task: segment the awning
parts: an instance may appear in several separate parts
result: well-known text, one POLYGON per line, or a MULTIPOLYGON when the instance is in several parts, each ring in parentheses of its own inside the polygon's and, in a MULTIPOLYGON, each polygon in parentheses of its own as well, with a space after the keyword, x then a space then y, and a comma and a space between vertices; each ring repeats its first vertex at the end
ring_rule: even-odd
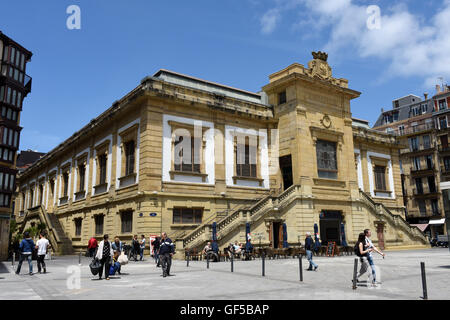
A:
POLYGON ((428 224, 410 224, 411 226, 415 226, 419 228, 423 233, 425 230, 428 226, 428 224))
POLYGON ((432 225, 437 224, 444 224, 445 222, 445 218, 441 218, 443 219, 431 220, 429 220, 429 224, 434 224, 432 225))

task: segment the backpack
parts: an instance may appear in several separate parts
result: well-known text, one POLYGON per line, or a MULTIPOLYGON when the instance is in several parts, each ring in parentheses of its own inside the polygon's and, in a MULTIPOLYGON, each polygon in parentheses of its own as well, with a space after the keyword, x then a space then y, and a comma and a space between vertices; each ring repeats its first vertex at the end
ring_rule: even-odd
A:
POLYGON ((354 251, 355 255, 359 256, 357 257, 361 257, 363 256, 360 252, 359 246, 360 242, 357 242, 354 247, 354 251))

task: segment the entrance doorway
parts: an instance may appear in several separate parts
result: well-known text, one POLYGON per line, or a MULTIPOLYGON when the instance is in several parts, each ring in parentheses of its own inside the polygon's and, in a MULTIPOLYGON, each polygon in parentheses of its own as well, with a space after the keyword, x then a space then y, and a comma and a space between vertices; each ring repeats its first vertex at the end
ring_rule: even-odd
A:
POLYGON ((283 191, 290 187, 293 183, 292 166, 292 162, 291 155, 287 155, 287 156, 280 157, 279 160, 280 170, 282 175, 283 181, 283 191))
POLYGON ((378 244, 380 249, 383 250, 385 249, 384 236, 384 224, 382 223, 378 223, 376 229, 377 227, 377 232, 378 244))
POLYGON ((272 242, 273 248, 282 248, 283 240, 283 234, 282 223, 280 222, 273 222, 271 226, 272 230, 272 242))
POLYGON ((320 237, 323 245, 327 245, 328 242, 336 242, 336 245, 341 245, 340 225, 342 221, 342 213, 339 211, 322 211, 320 214, 320 237))

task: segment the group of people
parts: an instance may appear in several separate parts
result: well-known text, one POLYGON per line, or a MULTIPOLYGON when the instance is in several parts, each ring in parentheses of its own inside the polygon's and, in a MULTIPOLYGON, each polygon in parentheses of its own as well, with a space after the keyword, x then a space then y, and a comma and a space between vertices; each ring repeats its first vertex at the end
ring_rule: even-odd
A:
MULTIPOLYGON (((384 257, 386 255, 378 249, 372 242, 370 238, 371 237, 371 233, 370 229, 365 229, 363 233, 360 233, 357 241, 355 245, 355 252, 358 257, 360 257, 361 266, 359 271, 357 275, 357 282, 362 282, 358 279, 368 271, 369 266, 371 267, 372 275, 372 284, 376 286, 376 271, 372 253, 376 252, 384 257)), ((317 270, 318 266, 313 260, 314 241, 311 236, 311 232, 307 232, 305 242, 305 249, 309 266, 308 271, 317 270)))
POLYGON ((236 242, 235 240, 235 243, 230 243, 228 247, 228 254, 231 259, 231 255, 234 255, 249 254, 253 252, 253 246, 250 239, 249 238, 245 244, 236 242))
POLYGON ((48 250, 51 246, 49 242, 46 238, 44 232, 39 233, 39 239, 35 244, 33 240, 30 236, 30 232, 24 232, 23 236, 24 238, 20 243, 19 248, 20 256, 18 266, 16 270, 16 274, 20 274, 21 269, 23 261, 27 260, 29 265, 29 275, 33 275, 33 266, 32 262, 33 252, 37 249, 37 265, 39 273, 47 273, 45 261, 44 262, 45 256, 48 252, 48 250))
MULTIPOLYGON (((95 257, 100 263, 99 276, 100 281, 103 275, 103 268, 105 275, 105 279, 110 280, 110 275, 114 275, 116 271, 121 275, 121 266, 119 257, 122 253, 124 248, 123 244, 117 236, 115 237, 114 242, 109 242, 109 236, 105 234, 102 241, 98 244, 96 242, 90 240, 88 250, 94 256, 93 252, 96 250, 95 257)), ((167 237, 167 235, 164 231, 159 238, 158 236, 152 243, 154 256, 157 267, 162 267, 163 277, 170 276, 170 270, 172 262, 172 257, 174 253, 174 245, 171 239, 167 237)), ((135 234, 132 241, 132 248, 136 254, 137 242, 141 258, 141 262, 143 259, 143 252, 145 248, 145 236, 142 234, 142 239, 139 243, 135 234)), ((135 255, 135 261, 137 261, 137 255, 135 255)))

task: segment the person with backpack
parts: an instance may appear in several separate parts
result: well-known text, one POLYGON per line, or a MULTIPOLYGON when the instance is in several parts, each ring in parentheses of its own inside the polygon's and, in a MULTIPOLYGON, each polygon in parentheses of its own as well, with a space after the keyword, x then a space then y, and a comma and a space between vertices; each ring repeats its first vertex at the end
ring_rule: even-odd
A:
POLYGON ((16 274, 20 274, 21 267, 23 262, 25 259, 28 261, 29 267, 29 275, 33 275, 32 255, 34 248, 35 250, 35 245, 33 241, 30 236, 29 232, 26 232, 22 235, 24 235, 24 239, 20 242, 19 251, 20 249, 20 258, 18 266, 16 272, 16 274))
POLYGON ((354 248, 354 251, 357 256, 360 257, 360 261, 361 265, 359 272, 356 278, 357 282, 362 282, 358 280, 361 276, 367 272, 369 266, 368 255, 373 249, 368 247, 366 244, 366 237, 364 233, 360 233, 357 241, 354 248))
POLYGON ((370 239, 371 233, 370 229, 365 229, 364 231, 365 239, 365 243, 368 249, 369 248, 373 250, 369 251, 368 256, 367 255, 368 262, 372 270, 373 279, 372 280, 372 284, 375 285, 376 283, 376 272, 373 258, 372 253, 374 251, 381 255, 384 259, 385 254, 379 250, 375 247, 370 239))
POLYGON ((137 262, 137 256, 140 252, 140 244, 136 234, 135 234, 132 240, 132 249, 133 251, 134 261, 137 262))
POLYGON ((314 248, 314 242, 311 236, 311 234, 310 232, 306 232, 305 245, 305 250, 307 255, 307 259, 309 262, 309 269, 308 267, 307 271, 312 271, 314 266, 314 270, 315 272, 318 268, 318 266, 317 264, 313 262, 313 255, 312 251, 314 248))
POLYGON ((160 247, 160 237, 156 237, 151 243, 153 247, 153 252, 155 260, 156 265, 157 263, 156 267, 160 267, 159 251, 160 247))

